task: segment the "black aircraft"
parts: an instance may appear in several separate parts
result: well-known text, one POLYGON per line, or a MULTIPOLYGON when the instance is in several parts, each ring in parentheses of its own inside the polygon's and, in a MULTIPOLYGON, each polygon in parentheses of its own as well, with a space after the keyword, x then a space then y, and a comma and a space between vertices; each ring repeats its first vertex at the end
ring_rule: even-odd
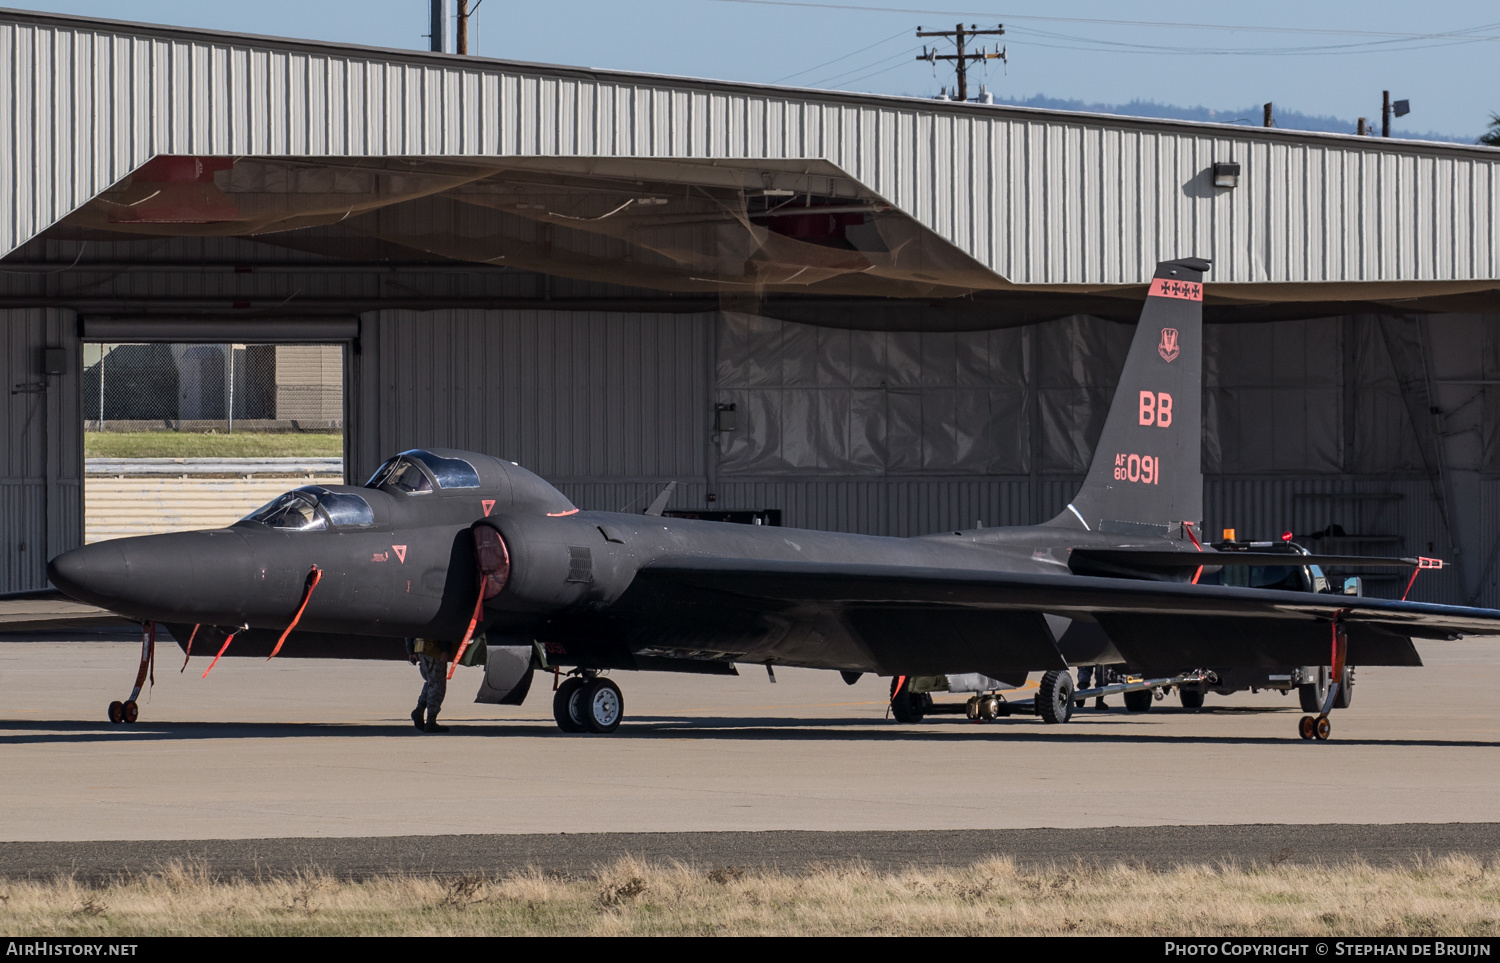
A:
MULTIPOLYGON (((226 529, 113 540, 70 551, 51 561, 48 577, 66 595, 152 627, 161 622, 190 654, 400 659, 403 637, 442 640, 467 652, 482 639, 487 661, 479 701, 518 704, 538 671, 569 671, 553 702, 558 726, 567 731, 612 732, 624 708, 619 687, 601 671, 629 669, 732 674, 736 663, 838 669, 850 683, 862 672, 905 678, 979 673, 997 688, 1043 672, 1032 710, 1049 723, 1067 721, 1076 700, 1068 664, 1119 661, 1140 667, 1331 665, 1336 681, 1344 665, 1419 665, 1412 640, 1500 633, 1500 611, 1197 583, 1219 566, 1280 564, 1285 558, 1252 551, 1215 552, 1196 531, 1203 511, 1200 460, 1203 259, 1159 263, 1086 482, 1066 510, 1046 524, 894 538, 664 518, 661 498, 646 515, 581 511, 545 480, 507 460, 458 450, 412 450, 389 459, 364 486, 310 486, 291 491, 226 529)), ((1331 692, 1320 713, 1301 720, 1303 738, 1327 738, 1331 692)), ((1308 558, 1309 565, 1391 564, 1391 559, 1308 558)), ((111 718, 135 719, 134 696, 111 707, 111 718)))

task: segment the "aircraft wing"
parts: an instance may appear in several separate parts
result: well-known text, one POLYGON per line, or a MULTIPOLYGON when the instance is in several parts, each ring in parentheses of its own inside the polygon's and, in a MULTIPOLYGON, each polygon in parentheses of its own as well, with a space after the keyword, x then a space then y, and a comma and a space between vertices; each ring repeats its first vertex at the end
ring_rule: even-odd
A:
POLYGON ((1316 565, 1326 568, 1406 568, 1427 567, 1421 558, 1332 555, 1305 555, 1286 553, 1244 551, 1218 552, 1169 551, 1131 548, 1111 549, 1078 548, 1072 551, 1070 559, 1152 567, 1165 567, 1190 570, 1198 566, 1291 566, 1316 565))
MULTIPOLYGON (((852 564, 751 561, 727 558, 678 558, 656 562, 640 571, 640 579, 674 587, 675 593, 702 593, 779 611, 808 606, 840 614, 882 663, 899 664, 951 631, 956 617, 988 648, 1015 646, 1037 653, 1044 649, 1037 634, 1044 614, 1099 622, 1125 657, 1140 666, 1210 667, 1227 665, 1268 667, 1325 663, 1329 657, 1332 619, 1341 618, 1349 635, 1349 662, 1360 665, 1421 665, 1411 638, 1450 640, 1469 634, 1500 634, 1500 611, 1369 598, 1113 578, 852 564)), ((1053 667, 1037 660, 1031 668, 1053 667)))
POLYGON ((0 635, 131 626, 139 623, 97 607, 76 601, 55 588, 25 592, 0 594, 0 635))

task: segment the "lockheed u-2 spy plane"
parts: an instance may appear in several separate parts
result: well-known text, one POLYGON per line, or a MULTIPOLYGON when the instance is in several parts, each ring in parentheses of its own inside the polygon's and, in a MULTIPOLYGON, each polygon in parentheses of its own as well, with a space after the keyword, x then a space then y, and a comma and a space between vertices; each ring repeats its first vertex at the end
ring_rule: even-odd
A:
MULTIPOLYGON (((1328 664, 1336 681, 1344 665, 1420 665, 1412 640, 1500 633, 1500 611, 1354 597, 1197 584, 1204 570, 1224 565, 1281 564, 1284 556, 1212 551, 1196 532, 1203 505, 1200 460, 1203 259, 1159 263, 1089 473, 1078 495, 1056 519, 1034 526, 946 532, 914 538, 879 537, 664 518, 657 504, 647 515, 581 511, 546 481, 507 460, 454 450, 413 450, 390 458, 364 486, 310 486, 291 491, 227 529, 112 540, 68 552, 51 561, 48 576, 66 595, 152 626, 162 622, 185 649, 218 654, 398 659, 403 636, 442 640, 464 649, 482 635, 487 656, 480 701, 519 704, 536 670, 570 670, 553 699, 556 720, 565 731, 611 732, 622 719, 623 695, 604 669, 732 673, 736 663, 809 667, 896 677, 980 674, 998 687, 1043 671, 1033 710, 1047 722, 1066 721, 1076 700, 1068 664, 1110 661, 1164 668, 1328 664)), ((1300 720, 1302 738, 1327 738, 1337 684, 1319 714, 1300 720)), ((1393 564, 1391 559, 1312 558, 1323 564, 1393 564)), ((110 708, 112 718, 135 719, 135 696, 110 708)))

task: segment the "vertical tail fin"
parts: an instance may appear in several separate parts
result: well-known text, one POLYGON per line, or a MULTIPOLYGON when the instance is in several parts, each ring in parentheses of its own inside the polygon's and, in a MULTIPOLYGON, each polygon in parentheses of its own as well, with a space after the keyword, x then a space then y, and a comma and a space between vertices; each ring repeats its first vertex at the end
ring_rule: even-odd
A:
POLYGON ((1181 522, 1198 523, 1202 516, 1201 427, 1202 355, 1202 278, 1211 265, 1206 259, 1186 258, 1158 264, 1088 475, 1071 505, 1050 524, 1129 534, 1180 533, 1181 522))

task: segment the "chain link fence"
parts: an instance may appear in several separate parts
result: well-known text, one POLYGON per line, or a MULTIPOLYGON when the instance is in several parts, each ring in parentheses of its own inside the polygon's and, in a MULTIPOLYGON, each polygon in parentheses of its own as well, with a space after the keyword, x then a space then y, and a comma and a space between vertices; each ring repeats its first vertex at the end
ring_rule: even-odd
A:
POLYGON ((170 431, 341 432, 343 420, 343 348, 333 345, 149 344, 88 344, 84 346, 83 412, 86 431, 170 431))

